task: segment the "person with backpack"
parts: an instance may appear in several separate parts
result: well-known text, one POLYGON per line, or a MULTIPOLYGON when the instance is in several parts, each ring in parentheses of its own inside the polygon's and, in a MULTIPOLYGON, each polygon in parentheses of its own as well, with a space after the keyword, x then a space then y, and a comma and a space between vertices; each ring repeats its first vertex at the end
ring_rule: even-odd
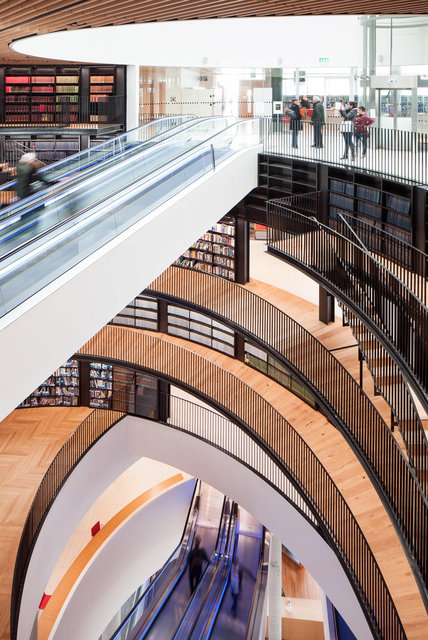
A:
POLYGON ((357 152, 360 140, 362 144, 362 157, 366 157, 367 148, 367 144, 368 134, 367 127, 368 127, 374 124, 374 119, 370 117, 366 114, 366 110, 364 106, 359 106, 357 114, 353 121, 355 141, 357 152))
POLYGON ((357 103, 353 101, 348 101, 346 110, 340 110, 340 113, 343 119, 343 122, 341 126, 342 134, 344 138, 345 143, 345 147, 343 156, 341 156, 341 159, 348 159, 349 150, 351 153, 351 159, 354 160, 355 158, 355 149, 353 141, 353 130, 354 132, 353 121, 357 114, 357 109, 356 107, 357 103))
POLYGON ((297 98, 293 98, 289 111, 287 115, 290 117, 290 129, 292 133, 292 148, 298 148, 298 137, 299 133, 302 128, 302 124, 301 121, 302 117, 300 111, 297 98))
POLYGON ((313 96, 313 109, 311 117, 311 121, 313 125, 314 129, 314 142, 312 147, 319 148, 323 148, 323 143, 322 128, 325 123, 325 114, 324 107, 319 96, 313 96))

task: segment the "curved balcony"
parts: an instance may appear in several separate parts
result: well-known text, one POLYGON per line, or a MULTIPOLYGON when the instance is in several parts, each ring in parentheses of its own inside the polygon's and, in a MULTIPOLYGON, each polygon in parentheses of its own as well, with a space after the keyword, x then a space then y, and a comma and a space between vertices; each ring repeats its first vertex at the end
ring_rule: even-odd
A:
MULTIPOLYGON (((79 357, 98 358, 119 363, 131 363, 138 368, 162 377, 191 391, 210 403, 243 429, 282 470, 316 518, 322 533, 335 541, 335 546, 341 549, 340 555, 347 558, 346 563, 352 562, 352 574, 362 582, 357 590, 375 595, 369 576, 373 569, 380 580, 380 572, 367 557, 371 552, 351 512, 322 465, 291 425, 263 398, 234 375, 210 362, 184 349, 140 332, 107 326, 79 350, 79 357), (366 561, 373 568, 367 572, 366 561)), ((385 612, 378 616, 376 606, 370 605, 370 617, 376 614, 378 630, 371 629, 373 633, 393 637, 397 631, 382 629, 389 615, 385 612)))
POLYGON ((389 513, 405 545, 412 566, 416 563, 415 573, 420 585, 421 592, 425 598, 427 570, 424 539, 428 526, 428 515, 423 494, 419 485, 418 476, 403 455, 389 428, 368 397, 350 374, 326 348, 298 323, 268 302, 244 288, 224 279, 194 271, 171 267, 153 282, 147 291, 173 302, 178 302, 200 312, 209 314, 250 338, 284 364, 309 391, 315 398, 331 422, 339 428, 361 460, 383 500, 388 506, 389 513), (408 508, 407 499, 411 500, 412 510, 408 508), (392 467, 397 471, 393 476, 389 471, 392 467))

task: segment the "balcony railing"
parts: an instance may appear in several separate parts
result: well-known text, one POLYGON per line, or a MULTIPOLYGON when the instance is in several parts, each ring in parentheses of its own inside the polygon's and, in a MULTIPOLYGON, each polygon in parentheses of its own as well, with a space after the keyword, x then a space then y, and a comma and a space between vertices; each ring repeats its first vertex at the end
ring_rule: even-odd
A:
POLYGON ((12 640, 16 640, 18 627, 20 604, 27 570, 34 546, 48 512, 67 478, 91 446, 124 415, 116 411, 104 410, 95 410, 89 415, 67 441, 52 462, 45 475, 37 491, 27 517, 23 530, 16 558, 11 597, 11 616, 10 623, 12 640))
MULTIPOLYGON (((305 329, 282 311, 248 290, 225 279, 190 270, 171 267, 150 285, 146 292, 188 307, 200 313, 207 313, 247 336, 269 352, 293 372, 294 376, 310 391, 330 419, 340 430, 356 450, 384 501, 388 505, 391 517, 395 520, 410 558, 416 558, 416 575, 424 592, 427 573, 426 545, 422 541, 428 529, 428 515, 424 496, 421 490, 419 478, 423 479, 427 471, 427 458, 421 458, 420 467, 414 470, 403 455, 389 428, 357 382, 331 353, 305 329), (408 502, 412 504, 412 511, 408 507, 408 502)), ((423 430, 417 430, 421 423, 405 425, 403 438, 408 443, 410 453, 416 444, 426 448, 426 440, 423 430)))
MULTIPOLYGON (((79 350, 78 357, 114 362, 133 367, 161 377, 191 391, 208 402, 240 427, 238 436, 227 428, 216 433, 225 445, 224 451, 241 460, 241 440, 253 450, 255 455, 260 448, 264 453, 255 470, 276 487, 279 477, 275 468, 285 475, 307 507, 316 518, 321 531, 329 539, 351 580, 374 636, 391 640, 406 638, 396 611, 377 564, 363 534, 343 497, 323 466, 293 427, 270 405, 258 394, 235 376, 191 352, 154 337, 131 330, 107 326, 79 350)), ((202 430, 196 435, 210 442, 218 427, 212 422, 200 421, 197 428, 202 430)))
POLYGON ((352 132, 345 132, 341 124, 329 123, 317 127, 308 121, 302 121, 302 128, 298 133, 297 148, 293 147, 293 131, 288 118, 275 120, 275 118, 261 118, 266 134, 264 138, 264 153, 288 156, 345 167, 358 168, 370 173, 393 177, 424 185, 428 184, 428 163, 427 159, 428 141, 428 134, 375 127, 367 127, 368 136, 366 153, 364 154, 363 140, 352 132), (345 139, 342 133, 350 133, 352 145, 348 150, 345 157, 345 139), (322 146, 313 146, 321 140, 322 146))

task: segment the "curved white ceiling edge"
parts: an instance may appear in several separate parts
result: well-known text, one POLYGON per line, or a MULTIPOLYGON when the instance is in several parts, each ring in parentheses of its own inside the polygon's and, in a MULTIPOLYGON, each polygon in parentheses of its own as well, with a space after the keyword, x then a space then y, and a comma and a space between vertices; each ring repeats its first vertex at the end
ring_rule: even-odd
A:
POLYGON ((300 17, 196 20, 150 23, 56 32, 17 40, 10 45, 13 50, 23 54, 68 61, 80 60, 89 63, 184 67, 242 67, 246 68, 297 67, 344 67, 362 64, 362 31, 358 16, 304 16, 300 17))

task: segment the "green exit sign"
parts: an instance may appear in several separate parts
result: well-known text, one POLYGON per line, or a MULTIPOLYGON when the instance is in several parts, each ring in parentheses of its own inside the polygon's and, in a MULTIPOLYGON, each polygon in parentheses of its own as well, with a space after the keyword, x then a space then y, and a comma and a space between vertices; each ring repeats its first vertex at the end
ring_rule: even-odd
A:
POLYGON ((329 62, 329 58, 325 57, 320 57, 319 60, 320 63, 324 63, 329 62))

